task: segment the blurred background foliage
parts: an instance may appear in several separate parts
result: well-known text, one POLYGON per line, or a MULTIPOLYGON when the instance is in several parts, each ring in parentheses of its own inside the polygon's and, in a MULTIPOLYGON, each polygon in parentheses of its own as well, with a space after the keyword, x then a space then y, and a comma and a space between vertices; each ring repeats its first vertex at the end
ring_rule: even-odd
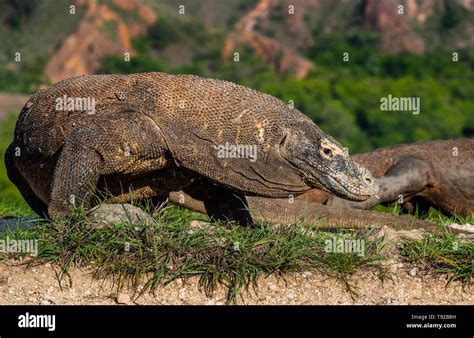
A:
MULTIPOLYGON (((266 16, 256 21, 252 31, 314 65, 303 77, 280 67, 284 55, 276 55, 269 61, 250 44, 237 38, 232 50, 239 52, 239 63, 223 57, 228 36, 244 34, 238 30, 238 22, 265 2, 256 0, 233 0, 224 2, 207 0, 181 1, 186 7, 187 15, 179 15, 176 1, 169 0, 159 1, 134 0, 127 3, 139 4, 134 10, 126 9, 125 2, 120 0, 108 1, 98 1, 118 17, 117 22, 108 21, 99 28, 111 41, 122 20, 126 27, 132 27, 146 5, 158 18, 129 39, 134 53, 128 63, 122 53, 112 50, 108 53, 89 47, 88 56, 97 54, 98 66, 94 73, 128 73, 154 71, 192 74, 232 81, 275 96, 286 102, 293 101, 295 107, 313 119, 322 129, 336 138, 353 153, 401 143, 461 137, 473 137, 474 133, 474 51, 472 35, 474 28, 474 8, 465 8, 462 1, 447 0, 428 8, 426 2, 417 1, 417 15, 426 15, 428 19, 394 23, 406 29, 405 35, 424 41, 423 49, 408 48, 405 42, 390 37, 376 17, 392 5, 391 0, 374 1, 355 1, 349 6, 346 2, 321 0, 317 7, 305 7, 297 22, 288 23, 285 0, 277 1, 266 16), (420 97, 422 111, 417 115, 404 111, 380 111, 380 99, 389 95, 400 97, 420 97), (349 62, 343 62, 343 55, 348 52, 349 62), (453 62, 453 52, 458 54, 459 61, 453 62), (395 51, 385 50, 397 46, 395 51)), ((0 92, 33 93, 46 84, 53 82, 45 70, 64 45, 67 37, 81 32, 81 27, 100 15, 91 13, 91 1, 77 1, 77 12, 74 16, 63 14, 69 10, 70 2, 65 0, 44 0, 33 3, 16 0, 2 0, 0 18, 0 92), (22 63, 13 62, 14 52, 22 51, 22 63)), ((11 117, 0 119, 0 154, 11 141, 16 110, 11 117)), ((5 177, 5 167, 0 163, 0 198, 18 200, 18 194, 5 177)), ((93 30, 87 34, 99 34, 93 30)), ((58 62, 67 63, 70 58, 58 62)))

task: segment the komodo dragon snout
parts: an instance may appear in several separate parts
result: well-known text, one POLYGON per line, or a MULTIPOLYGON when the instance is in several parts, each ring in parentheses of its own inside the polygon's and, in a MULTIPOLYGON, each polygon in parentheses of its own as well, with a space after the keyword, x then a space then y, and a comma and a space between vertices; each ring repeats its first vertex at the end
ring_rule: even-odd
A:
POLYGON ((308 185, 330 192, 340 197, 355 201, 362 201, 366 200, 377 193, 378 187, 370 172, 365 168, 350 159, 347 149, 343 147, 336 140, 320 131, 320 133, 314 142, 315 138, 304 134, 299 135, 295 134, 285 140, 284 148, 289 155, 287 158, 303 173, 304 178, 308 185))

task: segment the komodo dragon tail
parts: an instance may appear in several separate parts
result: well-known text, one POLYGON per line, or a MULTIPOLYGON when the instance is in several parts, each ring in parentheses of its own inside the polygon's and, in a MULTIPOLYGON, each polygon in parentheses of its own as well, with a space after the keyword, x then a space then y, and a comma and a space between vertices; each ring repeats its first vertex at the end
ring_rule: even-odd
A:
MULTIPOLYGON (((433 223, 417 219, 413 216, 407 215, 396 216, 385 213, 367 210, 349 209, 335 207, 295 200, 291 203, 285 199, 269 199, 254 197, 247 197, 250 212, 254 220, 268 222, 272 224, 292 224, 301 221, 303 225, 314 225, 320 228, 360 228, 389 226, 396 229, 424 229, 431 232, 441 232, 443 228, 433 223)), ((206 214, 206 210, 203 203, 181 191, 169 193, 169 201, 174 204, 179 205, 200 213, 206 214)), ((456 233, 463 231, 452 229, 456 233)))

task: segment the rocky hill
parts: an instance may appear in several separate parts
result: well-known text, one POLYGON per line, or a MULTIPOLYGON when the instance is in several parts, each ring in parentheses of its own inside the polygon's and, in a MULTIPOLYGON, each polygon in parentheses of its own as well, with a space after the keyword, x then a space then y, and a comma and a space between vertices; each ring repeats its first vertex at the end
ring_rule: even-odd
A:
POLYGON ((402 52, 423 53, 437 47, 456 49, 472 45, 474 41, 474 2, 467 0, 436 0, 430 1, 408 0, 340 0, 233 0, 224 2, 209 0, 175 1, 127 0, 90 0, 60 1, 42 0, 27 4, 12 0, 2 3, 0 35, 2 42, 0 49, 0 66, 12 69, 19 67, 14 58, 16 51, 22 52, 22 59, 40 63, 44 75, 51 83, 73 75, 97 73, 101 67, 102 60, 105 55, 134 56, 137 52, 133 41, 153 32, 153 38, 158 41, 154 55, 174 65, 191 64, 196 47, 190 47, 190 39, 213 36, 213 49, 219 49, 221 62, 225 64, 231 62, 235 52, 250 50, 261 60, 280 72, 293 74, 296 78, 304 78, 315 65, 307 56, 306 50, 329 34, 343 34, 349 31, 372 32, 380 37, 377 48, 385 53, 398 53, 402 52), (159 42, 167 38, 169 27, 182 38, 168 41, 160 47, 159 42))

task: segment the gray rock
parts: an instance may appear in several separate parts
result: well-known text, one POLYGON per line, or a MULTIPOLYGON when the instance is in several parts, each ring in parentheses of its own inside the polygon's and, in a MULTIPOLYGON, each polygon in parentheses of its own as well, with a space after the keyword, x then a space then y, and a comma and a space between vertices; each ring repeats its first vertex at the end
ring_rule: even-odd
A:
POLYGON ((415 267, 413 268, 409 271, 409 275, 413 277, 415 277, 418 271, 419 270, 415 267))
POLYGON ((102 224, 107 224, 130 223, 136 225, 144 225, 151 224, 155 221, 151 216, 141 209, 130 204, 100 204, 92 209, 88 212, 88 216, 92 218, 95 221, 102 224))

